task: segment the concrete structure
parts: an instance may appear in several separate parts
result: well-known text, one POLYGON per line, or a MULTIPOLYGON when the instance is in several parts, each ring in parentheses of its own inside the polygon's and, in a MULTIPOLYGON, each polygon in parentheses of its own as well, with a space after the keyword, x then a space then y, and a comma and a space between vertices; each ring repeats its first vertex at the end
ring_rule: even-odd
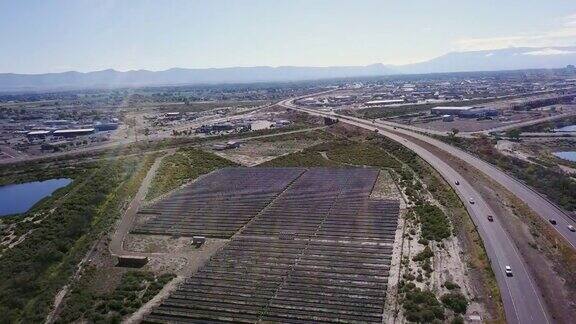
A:
POLYGON ((85 128, 81 129, 69 129, 57 130, 52 133, 54 136, 71 137, 87 135, 93 134, 95 132, 95 128, 85 128))
POLYGON ((449 106, 438 106, 431 109, 431 113, 435 115, 458 115, 462 112, 473 109, 475 107, 469 106, 463 106, 459 107, 449 106))

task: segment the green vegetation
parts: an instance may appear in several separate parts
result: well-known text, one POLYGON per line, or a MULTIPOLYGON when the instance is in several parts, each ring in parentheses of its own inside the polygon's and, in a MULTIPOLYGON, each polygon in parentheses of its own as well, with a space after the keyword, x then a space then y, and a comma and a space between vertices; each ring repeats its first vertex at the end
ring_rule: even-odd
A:
POLYGON ((495 142, 488 138, 479 138, 475 139, 461 138, 439 137, 440 139, 474 154, 516 177, 546 196, 552 201, 570 211, 576 210, 576 182, 565 174, 559 167, 548 167, 524 161, 517 158, 501 154, 495 147, 495 142))
POLYGON ((153 199, 178 187, 185 183, 202 175, 223 167, 235 166, 236 164, 218 156, 195 148, 187 148, 178 150, 175 154, 163 158, 163 159, 152 182, 147 195, 147 199, 153 199))
POLYGON ((413 260, 419 262, 419 261, 423 261, 430 258, 434 256, 434 254, 429 246, 426 246, 422 251, 416 254, 413 258, 413 260))
POLYGON ((60 323, 68 323, 83 320, 87 320, 94 323, 119 323, 122 317, 135 311, 155 296, 168 282, 172 280, 175 276, 171 274, 167 274, 156 276, 150 272, 131 271, 124 273, 117 287, 109 293, 98 293, 94 291, 94 286, 98 285, 95 275, 96 269, 92 268, 83 275, 89 280, 84 280, 73 287, 64 305, 58 321, 60 323))
POLYGON ((446 281, 443 286, 447 289, 450 290, 459 289, 460 287, 459 285, 450 281, 446 281))
POLYGON ((422 204, 414 206, 414 210, 421 223, 422 237, 428 240, 440 241, 451 236, 451 229, 449 221, 445 214, 439 207, 429 204, 422 204))
POLYGON ((434 293, 428 290, 422 290, 414 285, 416 284, 410 282, 400 281, 399 286, 399 290, 402 296, 402 306, 403 306, 406 319, 411 322, 424 323, 430 323, 436 321, 442 321, 446 318, 444 312, 444 308, 435 296, 434 293))
MULTIPOLYGON (((103 162, 93 165, 93 170, 88 174, 79 171, 76 180, 70 187, 69 195, 40 223, 17 224, 27 227, 26 239, 14 248, 6 250, 0 257, 0 306, 1 322, 10 323, 18 322, 33 323, 43 322, 52 304, 55 294, 69 279, 74 272, 77 265, 97 239, 112 225, 119 215, 121 206, 136 193, 140 182, 153 162, 152 158, 148 157, 143 159, 132 158, 103 162)), ((47 212, 50 207, 47 203, 43 212, 47 212)))
POLYGON ((457 313, 464 314, 466 311, 468 306, 468 302, 463 294, 456 292, 449 292, 451 293, 444 294, 441 298, 442 303, 448 308, 457 313))
POLYGON ((465 323, 463 317, 459 315, 455 316, 451 322, 451 324, 463 324, 465 323))
POLYGON ((375 145, 367 143, 349 143, 337 146, 328 150, 327 154, 330 159, 343 164, 371 166, 381 168, 392 168, 396 169, 400 168, 400 163, 395 158, 379 147, 375 145))

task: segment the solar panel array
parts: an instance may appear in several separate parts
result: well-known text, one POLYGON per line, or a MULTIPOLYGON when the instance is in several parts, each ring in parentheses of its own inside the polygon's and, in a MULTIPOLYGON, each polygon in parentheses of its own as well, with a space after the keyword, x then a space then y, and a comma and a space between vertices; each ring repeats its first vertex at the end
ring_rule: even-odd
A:
POLYGON ((151 234, 189 236, 200 235, 210 237, 229 238, 266 206, 293 181, 303 173, 306 169, 296 168, 224 168, 199 179, 191 185, 183 188, 147 208, 140 210, 139 214, 157 215, 146 222, 135 227, 131 232, 138 234, 151 234))
POLYGON ((369 196, 378 174, 376 169, 334 169, 314 168, 305 172, 256 217, 217 254, 146 317, 145 321, 152 323, 278 322, 301 323, 319 322, 348 323, 381 323, 392 250, 391 243, 394 238, 399 208, 398 202, 389 200, 371 200, 369 196))
POLYGON ((394 201, 378 200, 368 200, 371 191, 379 171, 372 169, 326 169, 318 168, 309 170, 298 179, 289 190, 275 200, 273 204, 262 213, 243 231, 243 235, 258 235, 277 236, 281 235, 312 236, 336 239, 358 239, 393 240, 397 222, 398 203, 394 201), (390 218, 382 217, 391 214, 390 218))

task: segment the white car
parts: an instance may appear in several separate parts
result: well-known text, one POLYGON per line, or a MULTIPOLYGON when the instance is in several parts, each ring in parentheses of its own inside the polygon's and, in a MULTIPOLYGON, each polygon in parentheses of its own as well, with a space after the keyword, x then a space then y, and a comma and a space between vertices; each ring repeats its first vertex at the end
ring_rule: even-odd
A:
POLYGON ((513 276, 512 270, 510 266, 506 265, 508 266, 505 266, 505 272, 506 276, 511 277, 513 276))
POLYGON ((474 204, 475 202, 473 198, 469 198, 469 202, 470 204, 474 204))
POLYGON ((568 229, 572 232, 576 232, 576 228, 574 226, 570 225, 568 225, 568 229))

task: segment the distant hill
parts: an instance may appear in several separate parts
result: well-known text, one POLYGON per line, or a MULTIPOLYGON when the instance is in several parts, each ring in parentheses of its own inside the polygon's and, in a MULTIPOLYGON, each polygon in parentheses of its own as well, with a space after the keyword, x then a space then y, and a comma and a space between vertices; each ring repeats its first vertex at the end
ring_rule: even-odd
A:
POLYGON ((335 78, 364 77, 400 74, 478 71, 514 70, 546 68, 560 68, 570 64, 576 65, 576 47, 548 47, 544 48, 512 48, 493 50, 462 52, 452 52, 424 62, 397 66, 378 64, 363 66, 317 67, 295 67, 291 66, 273 67, 243 67, 196 69, 175 68, 163 71, 152 71, 142 70, 122 72, 111 69, 86 73, 72 72, 41 74, 18 74, 8 73, 0 74, 0 91, 47 90, 101 87, 114 87, 201 84, 236 83, 292 81, 335 78))
POLYGON ((450 72, 485 71, 512 70, 554 68, 560 68, 570 64, 576 65, 576 47, 558 47, 536 48, 523 47, 525 48, 510 48, 494 50, 473 51, 465 52, 452 52, 424 62, 395 67, 399 72, 406 73, 427 73, 450 72))
POLYGON ((319 79, 376 76, 391 74, 393 70, 381 64, 363 66, 323 67, 294 67, 290 66, 280 67, 243 67, 223 68, 193 69, 175 68, 163 71, 151 71, 143 70, 120 72, 112 69, 86 73, 72 72, 41 74, 16 74, 8 73, 0 74, 0 90, 11 90, 73 88, 102 87, 144 86, 161 85, 204 84, 262 82, 309 80, 319 79))

